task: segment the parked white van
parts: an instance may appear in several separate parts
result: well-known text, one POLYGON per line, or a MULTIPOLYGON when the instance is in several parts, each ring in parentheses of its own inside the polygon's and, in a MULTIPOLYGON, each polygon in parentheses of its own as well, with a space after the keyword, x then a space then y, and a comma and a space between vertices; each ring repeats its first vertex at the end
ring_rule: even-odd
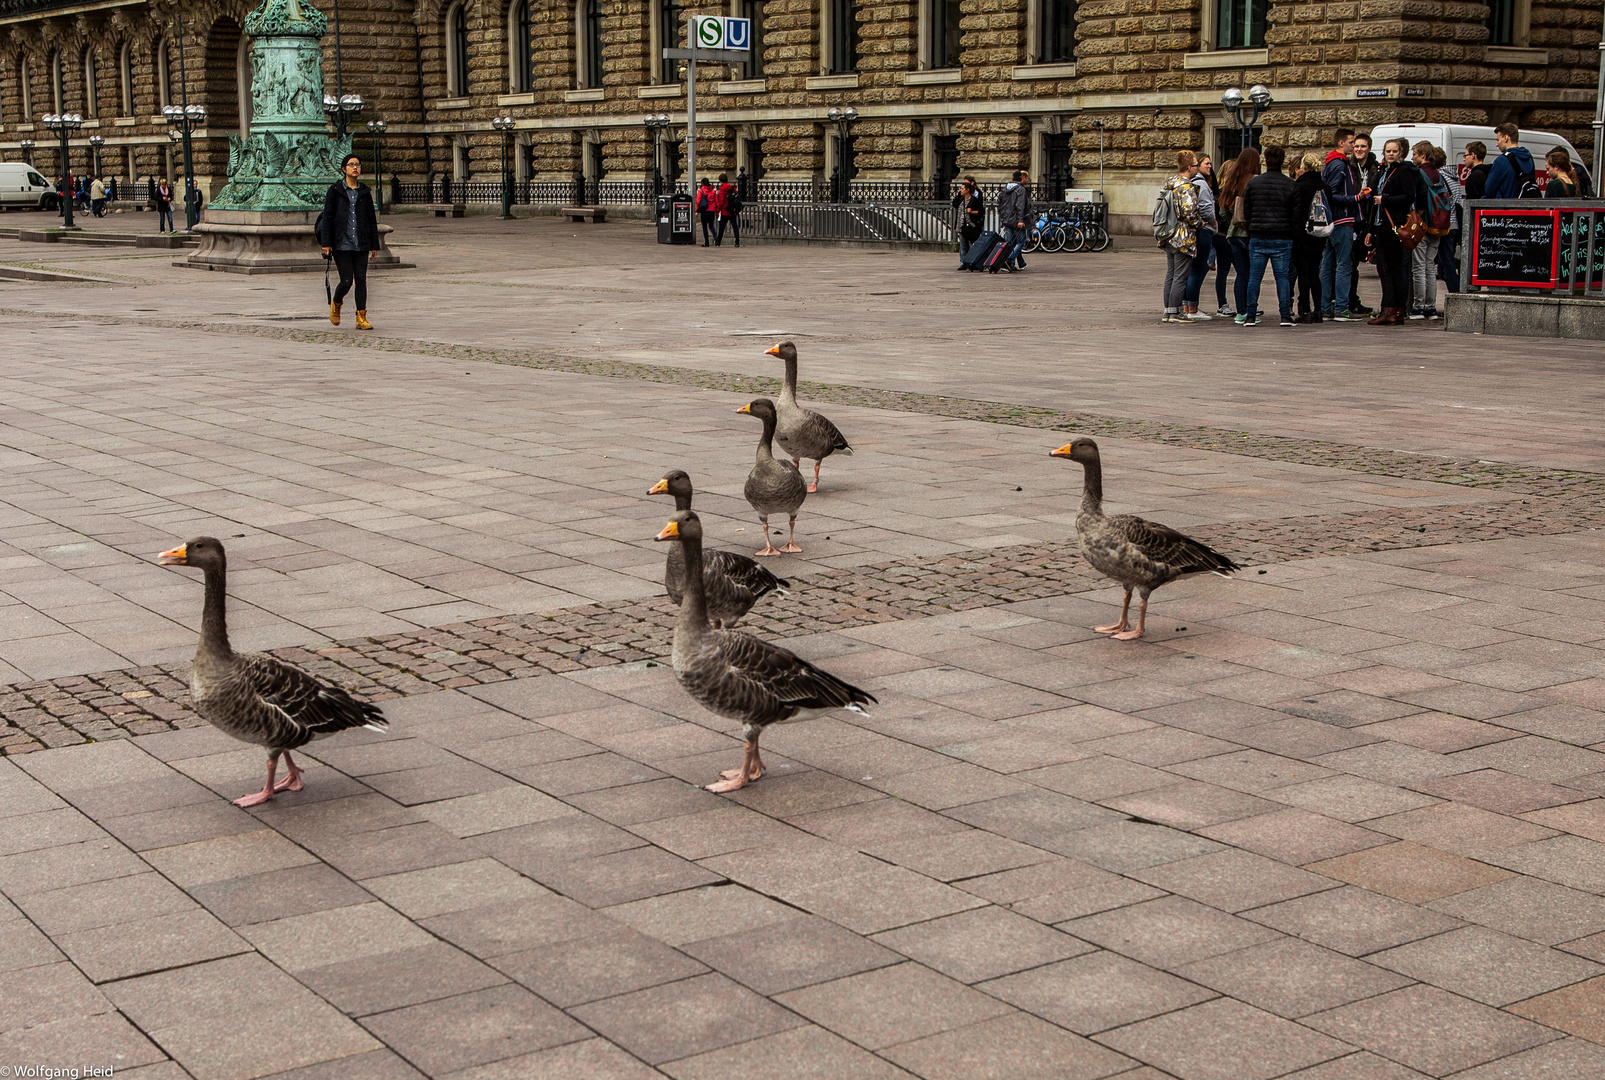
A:
MULTIPOLYGON (((1499 156, 1494 127, 1428 123, 1379 124, 1370 131, 1374 152, 1381 161, 1386 139, 1406 138, 1412 147, 1418 142, 1426 141, 1444 149, 1449 163, 1458 166, 1458 175, 1462 183, 1470 169, 1463 160, 1466 144, 1481 141, 1487 148, 1486 163, 1491 164, 1499 156)), ((1521 129, 1519 143, 1528 149, 1533 159, 1537 184, 1542 189, 1547 182, 1546 154, 1557 147, 1567 150, 1573 163, 1586 166, 1578 152, 1565 138, 1551 133, 1521 129)))
POLYGON ((33 167, 24 163, 12 163, 0 162, 0 208, 51 209, 56 200, 54 187, 33 167))

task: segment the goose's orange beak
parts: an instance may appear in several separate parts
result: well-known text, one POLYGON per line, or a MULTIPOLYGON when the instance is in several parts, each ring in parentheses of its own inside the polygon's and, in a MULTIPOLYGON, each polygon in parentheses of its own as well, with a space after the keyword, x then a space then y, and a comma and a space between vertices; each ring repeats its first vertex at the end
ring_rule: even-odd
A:
POLYGON ((649 495, 654 495, 663 494, 668 492, 668 482, 666 478, 658 481, 648 492, 649 495))
POLYGON ((764 351, 768 355, 778 356, 780 351, 780 346, 778 344, 764 351))
POLYGON ((183 564, 187 558, 187 544, 182 544, 177 547, 163 552, 158 556, 162 565, 183 564))
POLYGON ((679 528, 677 522, 670 521, 654 539, 658 541, 665 541, 675 539, 679 537, 679 528))
POLYGON ((745 405, 735 410, 739 413, 750 414, 751 410, 749 405, 745 405))
POLYGON ((1067 444, 1050 452, 1050 456, 1068 458, 1072 455, 1073 444, 1067 444))

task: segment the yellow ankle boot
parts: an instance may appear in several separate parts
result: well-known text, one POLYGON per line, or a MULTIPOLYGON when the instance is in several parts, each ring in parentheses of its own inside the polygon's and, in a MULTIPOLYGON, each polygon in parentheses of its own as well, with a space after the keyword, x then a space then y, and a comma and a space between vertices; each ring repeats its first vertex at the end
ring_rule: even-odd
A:
POLYGON ((336 326, 340 325, 341 317, 341 302, 337 301, 333 301, 330 305, 330 311, 329 315, 331 323, 336 326))
POLYGON ((367 330, 373 328, 372 324, 367 320, 365 310, 358 310, 356 313, 356 328, 360 330, 367 330))

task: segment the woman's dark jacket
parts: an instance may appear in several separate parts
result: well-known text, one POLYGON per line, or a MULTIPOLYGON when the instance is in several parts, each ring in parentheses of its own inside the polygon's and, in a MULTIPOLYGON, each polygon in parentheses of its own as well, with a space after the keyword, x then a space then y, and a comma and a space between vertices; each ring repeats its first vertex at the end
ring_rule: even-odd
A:
POLYGON ((1293 207, 1296 243, 1316 247, 1325 246, 1326 238, 1308 235, 1307 225, 1312 205, 1318 193, 1326 193, 1328 197, 1328 208, 1331 208, 1330 192, 1320 171, 1311 169, 1306 171, 1294 181, 1295 194, 1293 207))
POLYGON ((1412 207, 1425 214, 1427 210, 1427 187, 1421 172, 1413 162, 1402 161, 1384 166, 1378 176, 1374 195, 1377 208, 1373 220, 1373 225, 1395 232, 1405 221, 1412 207))
POLYGON ((1581 166, 1577 165, 1574 170, 1579 182, 1575 185, 1566 182, 1556 173, 1551 172, 1545 190, 1545 198, 1564 199, 1593 198, 1589 176, 1581 166))
MULTIPOLYGON (((347 212, 347 197, 342 190, 346 183, 341 179, 332 184, 326 192, 324 207, 319 223, 317 240, 320 246, 339 249, 339 242, 344 226, 344 216, 347 212)), ((381 249, 375 210, 371 192, 367 186, 359 183, 356 209, 357 251, 375 251, 381 249)))
POLYGON ((967 200, 961 191, 954 194, 951 200, 953 207, 963 209, 960 227, 964 234, 972 240, 979 236, 984 215, 984 201, 979 191, 972 191, 967 200))
POLYGON ((1244 221, 1236 223, 1245 228, 1251 239, 1278 240, 1292 240, 1303 232, 1302 221, 1294 222, 1293 205, 1295 194, 1293 182, 1281 170, 1269 170, 1251 179, 1244 190, 1244 221))

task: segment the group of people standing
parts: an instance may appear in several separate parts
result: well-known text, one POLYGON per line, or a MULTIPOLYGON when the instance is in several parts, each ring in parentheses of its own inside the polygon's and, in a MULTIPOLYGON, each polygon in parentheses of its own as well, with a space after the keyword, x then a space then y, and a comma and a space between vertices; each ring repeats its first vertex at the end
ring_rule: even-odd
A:
MULTIPOLYGON (((1228 317, 1243 326, 1258 326, 1265 316, 1258 304, 1267 267, 1274 278, 1281 326, 1367 319, 1370 326, 1438 319, 1437 281, 1441 277, 1448 292, 1458 292, 1462 203, 1467 199, 1518 198, 1537 191, 1530 152, 1519 145, 1519 129, 1507 123, 1496 129, 1497 157, 1490 164, 1485 143, 1468 143, 1462 158, 1467 170, 1464 188, 1444 149, 1426 141, 1388 140, 1377 159, 1369 136, 1339 127, 1327 152, 1305 151, 1290 161, 1285 147, 1246 148, 1216 177, 1209 155, 1178 151, 1177 172, 1162 188, 1155 214, 1155 234, 1167 257, 1162 322, 1199 322, 1228 317), (1359 266, 1368 261, 1376 265, 1382 293, 1380 312, 1362 304, 1358 294, 1359 266), (1214 270, 1218 308, 1215 317, 1198 310, 1203 281, 1214 270), (1234 271, 1235 311, 1227 299, 1227 271, 1234 271)), ((1560 148, 1548 154, 1549 197, 1592 197, 1586 173, 1560 148)))
POLYGON ((701 179, 695 198, 695 207, 699 215, 704 239, 703 246, 720 246, 727 227, 732 231, 735 246, 740 247, 740 234, 739 215, 744 206, 738 189, 729 180, 727 174, 720 173, 716 187, 707 177, 701 179))

